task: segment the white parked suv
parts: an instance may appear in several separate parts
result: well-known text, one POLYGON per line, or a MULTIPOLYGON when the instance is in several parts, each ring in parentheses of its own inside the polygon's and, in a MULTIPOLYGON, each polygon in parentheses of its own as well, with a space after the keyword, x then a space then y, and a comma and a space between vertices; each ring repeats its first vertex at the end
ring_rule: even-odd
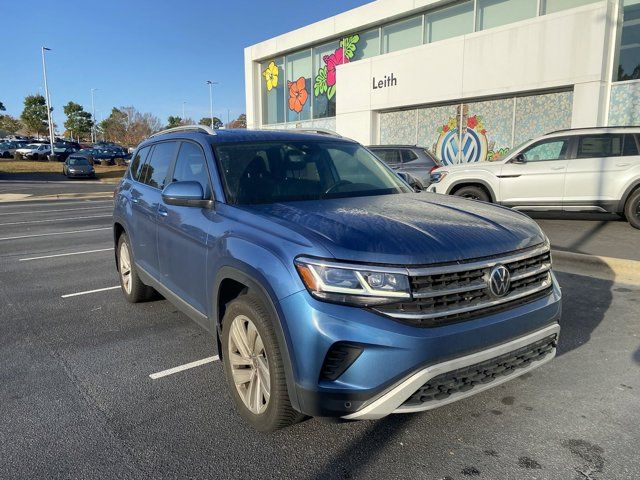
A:
POLYGON ((624 215, 632 226, 640 229, 640 127, 602 127, 598 128, 572 129, 552 132, 534 140, 530 140, 512 150, 505 158, 495 162, 471 163, 440 167, 432 172, 429 191, 492 202, 522 210, 549 211, 583 211, 606 212, 624 215))

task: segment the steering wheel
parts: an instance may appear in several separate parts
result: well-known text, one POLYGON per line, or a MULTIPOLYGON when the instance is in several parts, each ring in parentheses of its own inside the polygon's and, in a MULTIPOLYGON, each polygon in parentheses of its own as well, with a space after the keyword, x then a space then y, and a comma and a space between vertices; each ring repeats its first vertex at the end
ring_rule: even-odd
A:
POLYGON ((335 183, 327 189, 325 191, 322 196, 324 197, 325 196, 332 192, 340 186, 352 184, 352 182, 347 180, 341 180, 335 183))

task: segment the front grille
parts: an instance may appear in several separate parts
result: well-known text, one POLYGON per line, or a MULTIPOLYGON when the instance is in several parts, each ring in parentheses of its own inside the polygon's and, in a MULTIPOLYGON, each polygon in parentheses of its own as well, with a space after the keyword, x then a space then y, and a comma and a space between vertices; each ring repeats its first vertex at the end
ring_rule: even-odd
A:
POLYGON ((554 334, 529 345, 500 356, 466 367, 454 370, 438 375, 427 382, 403 403, 403 407, 412 407, 435 401, 441 401, 453 395, 468 391, 479 385, 489 383, 501 377, 513 374, 519 369, 525 368, 535 362, 543 359, 554 351, 558 337, 554 334))
POLYGON ((552 289, 550 270, 551 260, 548 246, 543 246, 499 258, 421 269, 409 269, 412 298, 383 306, 376 307, 376 311, 413 325, 423 327, 432 327, 450 324, 509 309, 548 295, 552 289), (491 269, 497 265, 504 265, 509 271, 511 278, 510 288, 504 296, 496 297, 490 291, 488 282, 491 269))

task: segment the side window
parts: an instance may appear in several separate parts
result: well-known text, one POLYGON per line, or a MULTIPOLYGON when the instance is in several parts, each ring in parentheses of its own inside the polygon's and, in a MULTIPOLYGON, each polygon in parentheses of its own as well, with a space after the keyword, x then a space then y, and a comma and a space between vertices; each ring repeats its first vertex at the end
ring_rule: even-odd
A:
POLYGON ((566 156, 569 143, 567 139, 559 139, 556 138, 552 139, 541 141, 531 146, 523 151, 522 154, 527 162, 562 160, 566 159, 566 156))
POLYGON ((415 160, 418 158, 417 154, 411 150, 406 149, 408 150, 402 150, 402 162, 405 163, 415 160))
POLYGON ((181 143, 173 174, 172 182, 183 181, 195 181, 201 184, 206 199, 211 199, 211 191, 208 170, 204 153, 200 146, 194 143, 185 141, 181 143))
POLYGON ((577 154, 577 158, 591 158, 615 156, 621 156, 623 147, 623 135, 619 134, 603 134, 605 135, 580 136, 577 154))
POLYGON ((636 136, 632 134, 625 134, 624 137, 623 156, 634 156, 639 155, 638 149, 636 141, 636 136))
POLYGON ((395 149, 383 149, 379 150, 373 150, 374 154, 388 165, 393 165, 401 163, 400 151, 395 149))
POLYGON ((135 180, 139 180, 141 169, 145 162, 145 160, 149 151, 150 147, 144 147, 136 152, 136 154, 132 160, 129 169, 130 174, 131 178, 135 180))
POLYGON ((165 185, 168 172, 172 162, 175 157, 178 142, 172 141, 155 144, 149 156, 141 171, 139 181, 152 187, 162 189, 165 185))

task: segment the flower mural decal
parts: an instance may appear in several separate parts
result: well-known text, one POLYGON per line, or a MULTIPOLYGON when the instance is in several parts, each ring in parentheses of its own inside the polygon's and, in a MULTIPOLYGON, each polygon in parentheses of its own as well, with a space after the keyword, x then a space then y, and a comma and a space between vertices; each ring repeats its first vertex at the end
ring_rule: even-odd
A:
POLYGON ((278 86, 278 82, 279 70, 276 64, 272 61, 268 66, 262 73, 265 79, 267 91, 270 91, 274 88, 278 86))
POLYGON ((295 112, 300 113, 308 99, 308 93, 306 89, 306 83, 304 77, 300 77, 294 82, 288 82, 289 94, 289 109, 295 112))
POLYGON ((314 95, 317 97, 321 95, 326 94, 328 100, 330 100, 336 95, 336 66, 343 64, 348 63, 354 55, 360 38, 358 34, 345 38, 340 41, 340 47, 336 49, 333 53, 323 56, 323 61, 325 65, 319 68, 314 83, 314 95))

